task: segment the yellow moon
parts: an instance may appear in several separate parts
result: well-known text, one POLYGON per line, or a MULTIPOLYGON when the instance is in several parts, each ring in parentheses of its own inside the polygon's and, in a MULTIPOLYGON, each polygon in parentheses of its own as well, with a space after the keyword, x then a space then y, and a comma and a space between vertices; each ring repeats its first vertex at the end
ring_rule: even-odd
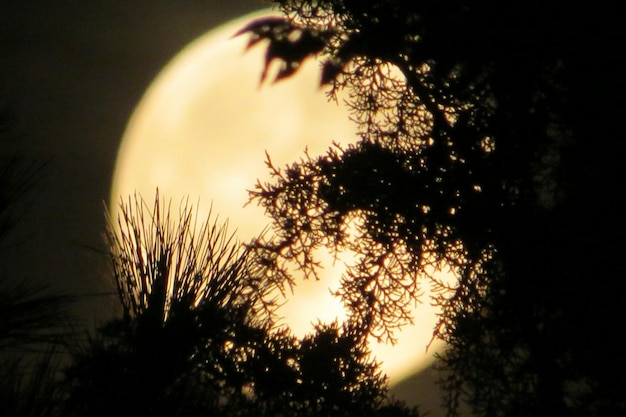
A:
MULTIPOLYGON (((151 202, 158 187, 161 196, 176 203, 188 196, 192 202, 200 199, 200 219, 206 218, 210 207, 224 220, 228 219, 230 229, 236 228, 239 239, 244 242, 256 236, 269 222, 260 208, 253 204, 243 207, 248 200, 248 191, 253 188, 257 180, 265 181, 269 179, 265 155, 267 151, 275 165, 280 167, 299 159, 307 147, 311 155, 322 153, 334 142, 346 144, 357 140, 355 125, 348 118, 348 110, 340 103, 330 102, 319 88, 320 66, 312 59, 306 62, 295 76, 273 85, 259 85, 265 48, 258 46, 246 51, 247 36, 231 37, 259 13, 229 22, 194 41, 181 51, 162 71, 146 92, 130 119, 119 150, 112 187, 111 206, 114 217, 120 200, 136 192, 151 202)), ((435 351, 441 347, 440 341, 435 343, 426 351, 436 319, 436 311, 427 301, 415 307, 415 324, 403 330, 396 345, 385 345, 372 342, 372 351, 388 376, 392 385, 430 365, 435 351)), ((300 281, 279 312, 295 335, 301 336, 312 330, 312 323, 321 320, 327 322, 345 317, 340 301, 329 293, 339 285, 341 265, 329 263, 325 267, 322 281, 300 281)))

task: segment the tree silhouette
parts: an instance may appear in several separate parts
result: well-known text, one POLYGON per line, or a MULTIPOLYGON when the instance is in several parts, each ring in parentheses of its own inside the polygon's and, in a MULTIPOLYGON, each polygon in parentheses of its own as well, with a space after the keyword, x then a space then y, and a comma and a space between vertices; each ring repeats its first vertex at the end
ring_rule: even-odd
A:
MULTIPOLYGON (((74 335, 69 307, 73 301, 72 296, 51 291, 48 286, 26 281, 24 277, 8 275, 4 264, 0 276, 0 416, 52 416, 61 399, 61 391, 58 386, 58 372, 61 366, 61 354, 74 335)), ((20 224, 32 201, 44 164, 26 160, 16 148, 16 142, 21 138, 17 131, 17 119, 10 108, 0 110, 0 255, 7 256, 8 249, 21 244, 12 233, 20 224)))
POLYGON ((217 220, 197 224, 193 206, 183 201, 176 216, 157 194, 152 209, 138 196, 121 203, 117 224, 112 222, 108 233, 113 271, 122 310, 122 316, 109 322, 75 354, 73 363, 66 369, 68 392, 63 415, 201 416, 206 415, 241 416, 285 415, 304 416, 394 415, 415 416, 417 411, 387 400, 385 379, 369 356, 362 330, 353 325, 319 324, 312 333, 301 339, 293 337, 288 328, 275 326, 277 283, 264 263, 254 256, 255 252, 237 242, 217 220))
POLYGON ((409 322, 408 305, 418 297, 423 280, 433 280, 442 293, 437 302, 445 309, 435 334, 448 342, 449 349, 441 360, 449 414, 456 415, 461 399, 480 415, 620 415, 626 408, 622 395, 625 384, 620 326, 625 316, 621 304, 625 223, 618 203, 624 195, 619 173, 624 153, 624 132, 619 121, 624 109, 624 61, 616 51, 623 50, 625 35, 616 6, 559 1, 510 3, 490 1, 308 1, 276 0, 287 17, 256 20, 241 30, 252 35, 251 46, 263 39, 269 41, 266 67, 275 60, 282 62, 276 81, 295 73, 303 60, 313 53, 322 56, 321 83, 328 86, 332 98, 338 90, 348 90, 352 117, 360 128, 361 141, 344 148, 336 146, 319 156, 307 156, 283 168, 267 163, 274 180, 258 184, 250 196, 271 216, 276 233, 251 245, 285 281, 292 280, 287 266, 295 262, 308 276, 315 276, 318 265, 314 252, 319 246, 356 251, 359 260, 348 268, 339 292, 354 321, 363 323, 372 334, 391 341, 396 330, 409 322), (434 280, 431 268, 449 268, 459 279, 456 287, 434 280))
POLYGON ((264 298, 272 286, 258 278, 250 259, 227 233, 226 228, 215 223, 196 224, 191 205, 181 206, 179 218, 173 218, 169 207, 160 202, 157 194, 152 212, 138 196, 122 205, 117 228, 111 228, 107 234, 110 245, 114 277, 123 312, 122 317, 109 323, 102 329, 100 338, 93 340, 67 373, 76 387, 69 402, 72 411, 78 415, 104 415, 120 413, 127 415, 169 414, 184 415, 191 411, 178 408, 190 394, 189 387, 201 383, 212 396, 202 395, 187 404, 191 407, 217 407, 221 401, 245 401, 243 389, 247 382, 242 372, 242 364, 262 339, 266 328, 270 325, 271 301, 264 298))

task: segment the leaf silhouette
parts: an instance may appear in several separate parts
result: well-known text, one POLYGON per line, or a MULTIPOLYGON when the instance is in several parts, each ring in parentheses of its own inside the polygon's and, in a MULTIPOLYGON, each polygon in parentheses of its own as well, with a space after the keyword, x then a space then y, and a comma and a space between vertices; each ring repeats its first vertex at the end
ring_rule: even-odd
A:
POLYGON ((261 83, 267 78, 270 67, 274 60, 278 60, 280 64, 278 71, 273 81, 274 83, 290 76, 296 72, 307 57, 317 55, 322 51, 331 32, 301 27, 284 18, 272 16, 254 20, 237 32, 234 36, 238 36, 248 33, 252 34, 246 48, 250 48, 263 40, 269 40, 269 45, 266 50, 264 68, 261 75, 261 83))

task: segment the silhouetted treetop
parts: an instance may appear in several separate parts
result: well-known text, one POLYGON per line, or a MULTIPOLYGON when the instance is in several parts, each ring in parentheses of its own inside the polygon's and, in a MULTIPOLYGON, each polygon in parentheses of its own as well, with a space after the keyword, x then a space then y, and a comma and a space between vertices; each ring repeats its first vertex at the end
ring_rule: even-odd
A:
POLYGON ((276 282, 250 249, 239 243, 216 221, 196 225, 193 208, 183 201, 176 216, 169 205, 162 202, 157 194, 151 209, 138 195, 122 203, 117 225, 112 223, 108 233, 113 271, 123 315, 107 323, 74 356, 73 364, 66 369, 68 391, 64 415, 214 416, 321 416, 384 415, 391 410, 402 416, 416 416, 418 411, 386 399, 386 379, 369 353, 362 329, 356 324, 318 323, 308 335, 296 339, 287 327, 277 327, 274 319, 276 282))
POLYGON ((197 308, 210 304, 218 308, 242 308, 247 310, 247 320, 257 322, 271 319, 275 307, 271 292, 275 289, 272 281, 263 277, 263 273, 258 271, 258 264, 251 260, 248 252, 236 242, 234 234, 227 234, 227 224, 199 222, 193 217, 194 209, 187 201, 180 204, 178 217, 171 211, 171 205, 161 201, 157 191, 153 208, 149 208, 139 196, 121 203, 121 211, 116 223, 111 219, 107 236, 111 249, 111 257, 117 287, 125 317, 149 314, 164 323, 170 315, 170 310, 197 308))
MULTIPOLYGON (((393 332, 409 321, 408 306, 419 297, 423 277, 433 280, 432 268, 449 268, 459 280, 458 287, 435 281, 444 311, 436 333, 451 345, 443 364, 451 371, 447 384, 452 414, 462 392, 475 410, 485 415, 592 414, 625 409, 606 372, 593 365, 598 356, 609 358, 603 367, 624 369, 616 327, 623 317, 617 297, 588 282, 597 278, 618 286, 626 273, 618 255, 624 251, 626 226, 617 201, 624 199, 620 169, 625 151, 622 126, 625 60, 616 51, 623 50, 626 37, 616 5, 566 2, 426 1, 278 1, 291 30, 323 41, 318 57, 321 61, 321 84, 327 86, 333 99, 340 90, 349 94, 346 101, 359 128, 360 141, 344 147, 334 146, 321 156, 304 155, 301 160, 279 168, 267 161, 273 180, 258 184, 250 195, 273 219, 275 238, 253 243, 261 256, 288 280, 293 262, 310 277, 319 268, 315 254, 320 247, 356 252, 358 260, 345 272, 339 292, 353 319, 369 324, 372 334, 393 339, 393 332), (603 342, 583 336, 601 333, 603 342)), ((272 31, 256 34, 280 50, 272 31)), ((289 57, 292 69, 314 51, 289 57)))

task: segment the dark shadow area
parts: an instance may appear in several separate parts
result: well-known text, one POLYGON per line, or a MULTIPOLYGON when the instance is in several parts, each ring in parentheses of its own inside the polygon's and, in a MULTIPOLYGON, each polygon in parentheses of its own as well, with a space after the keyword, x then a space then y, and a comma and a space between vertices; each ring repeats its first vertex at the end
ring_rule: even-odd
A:
POLYGON ((420 411, 429 416, 434 417, 442 417, 446 415, 442 402, 444 392, 443 389, 438 389, 437 386, 440 376, 435 366, 433 365, 419 373, 405 379, 391 387, 390 393, 393 397, 411 404, 419 404, 420 411))
MULTIPOLYGON (((626 147, 623 123, 626 62, 618 52, 624 50, 625 30, 617 5, 530 1, 521 3, 448 1, 432 2, 330 0, 317 2, 277 1, 288 18, 261 18, 244 27, 240 35, 250 36, 251 46, 265 39, 266 67, 278 63, 275 81, 296 75, 302 61, 313 55, 324 53, 321 82, 333 92, 348 89, 353 119, 362 134, 358 143, 331 147, 324 155, 306 155, 283 168, 266 161, 272 179, 251 189, 250 200, 264 208, 274 231, 242 245, 217 221, 195 222, 192 207, 182 202, 177 213, 157 197, 153 205, 131 196, 108 232, 109 255, 121 313, 68 348, 62 308, 68 300, 14 287, 2 303, 0 341, 10 347, 44 343, 51 345, 31 375, 47 383, 38 386, 25 380, 18 361, 8 362, 4 406, 14 414, 34 414, 31 404, 42 405, 49 416, 276 416, 415 416, 444 407, 448 415, 511 416, 605 417, 626 413, 626 381, 623 334, 626 225, 622 168, 626 147), (432 285, 438 295, 431 301, 444 309, 434 334, 449 346, 436 365, 393 388, 398 397, 424 403, 423 412, 389 400, 383 376, 368 356, 367 337, 392 342, 396 332, 411 321, 409 309, 420 296, 422 282, 432 285), (343 276, 337 294, 348 310, 346 323, 319 323, 311 334, 299 339, 275 327, 279 307, 269 294, 299 284, 292 274, 294 267, 313 280, 319 271, 316 250, 350 250, 359 255, 343 276), (53 357, 57 347, 70 349, 71 361, 58 380, 53 357), (440 281, 432 270, 447 269, 459 277, 456 286, 440 281)), ((1 183, 0 216, 21 191, 21 176, 1 183)), ((12 216, 0 220, 0 235, 16 221, 12 216)))

